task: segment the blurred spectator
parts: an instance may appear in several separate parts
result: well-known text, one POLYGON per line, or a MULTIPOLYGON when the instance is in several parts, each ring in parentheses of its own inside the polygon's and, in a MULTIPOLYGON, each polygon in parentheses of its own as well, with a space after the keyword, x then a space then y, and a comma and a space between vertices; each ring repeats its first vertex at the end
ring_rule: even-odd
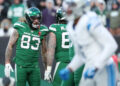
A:
POLYGON ((106 8, 107 8, 108 11, 112 10, 112 3, 117 0, 106 0, 107 4, 106 8))
POLYGON ((43 16, 42 19, 42 24, 46 25, 48 28, 51 24, 56 23, 56 16, 55 18, 56 14, 56 10, 52 7, 54 7, 54 3, 53 0, 47 0, 46 3, 46 8, 43 10, 42 15, 43 16))
POLYGON ((106 16, 107 12, 106 8, 106 4, 104 0, 98 0, 98 7, 96 8, 98 8, 95 12, 97 13, 101 20, 104 26, 106 26, 106 16))
POLYGON ((5 3, 9 4, 9 7, 11 5, 13 0, 4 0, 5 3))
POLYGON ((8 18, 10 18, 12 22, 12 24, 13 24, 18 21, 19 18, 24 16, 24 13, 26 8, 21 2, 21 0, 14 0, 14 4, 11 6, 10 7, 8 11, 8 18))
POLYGON ((41 10, 43 10, 45 7, 45 0, 27 0, 27 4, 28 8, 32 7, 36 7, 41 10))
POLYGON ((106 4, 108 0, 104 0, 105 2, 106 4))
POLYGON ((0 0, 0 22, 5 18, 7 17, 7 12, 10 4, 6 2, 4 1, 6 0, 0 0))
POLYGON ((26 8, 28 8, 27 3, 28 0, 22 0, 22 2, 26 8))
POLYGON ((62 5, 62 0, 55 0, 55 8, 56 10, 60 8, 62 5))
POLYGON ((41 0, 40 3, 40 10, 41 10, 45 9, 46 5, 46 4, 45 0, 41 0))
POLYGON ((9 36, 12 34, 13 30, 13 29, 9 27, 11 27, 11 23, 10 20, 6 19, 4 19, 1 23, 0 36, 0 37, 9 36))
POLYGON ((108 24, 109 22, 110 24, 109 23, 110 26, 110 30, 113 35, 120 35, 120 10, 118 10, 118 6, 116 2, 113 2, 112 6, 112 10, 108 13, 107 17, 109 20, 108 24))
POLYGON ((117 0, 118 7, 120 10, 120 0, 117 0))
POLYGON ((92 0, 91 3, 91 11, 96 11, 97 7, 97 1, 96 0, 92 0))

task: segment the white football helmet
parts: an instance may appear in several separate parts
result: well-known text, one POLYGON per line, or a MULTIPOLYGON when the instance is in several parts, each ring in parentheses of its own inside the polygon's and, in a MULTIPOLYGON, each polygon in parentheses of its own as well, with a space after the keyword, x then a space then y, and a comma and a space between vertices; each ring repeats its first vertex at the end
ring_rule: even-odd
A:
POLYGON ((63 3, 62 8, 63 6, 63 10, 66 12, 66 16, 67 20, 73 20, 81 16, 86 12, 90 10, 90 1, 92 0, 64 0, 63 3))

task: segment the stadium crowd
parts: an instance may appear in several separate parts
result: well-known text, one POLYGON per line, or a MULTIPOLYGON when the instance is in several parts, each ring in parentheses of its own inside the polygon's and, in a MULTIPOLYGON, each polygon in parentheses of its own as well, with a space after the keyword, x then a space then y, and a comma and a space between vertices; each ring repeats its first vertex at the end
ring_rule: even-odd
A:
MULTIPOLYGON (((1 28, 0 30, 1 34, 0 36, 2 36, 7 35, 8 31, 10 34, 11 30, 10 33, 8 30, 11 26, 13 24, 17 21, 18 21, 19 18, 24 16, 24 13, 26 8, 35 7, 39 8, 42 12, 43 14, 42 23, 49 27, 52 24, 56 22, 55 17, 56 10, 61 7, 62 3, 62 0, 45 0, 47 1, 43 0, 0 0, 0 24, 1 28), (6 34, 3 33, 5 32, 6 34)), ((92 0, 91 6, 91 10, 96 12, 101 19, 103 23, 110 31, 113 35, 119 36, 120 34, 120 27, 119 23, 120 19, 120 0, 92 0)))

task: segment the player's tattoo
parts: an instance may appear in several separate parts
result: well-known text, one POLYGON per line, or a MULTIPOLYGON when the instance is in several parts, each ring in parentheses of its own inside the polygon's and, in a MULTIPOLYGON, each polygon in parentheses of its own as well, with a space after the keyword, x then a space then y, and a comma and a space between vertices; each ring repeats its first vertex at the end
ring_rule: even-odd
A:
POLYGON ((17 31, 17 30, 14 29, 14 30, 11 36, 10 37, 6 50, 5 55, 5 63, 10 63, 10 58, 11 60, 13 46, 14 46, 17 40, 19 35, 17 31))
POLYGON ((46 55, 47 49, 47 42, 46 35, 42 41, 42 50, 41 48, 42 59, 44 63, 43 65, 44 65, 46 69, 47 65, 47 59, 46 55))
POLYGON ((52 66, 52 65, 54 58, 55 51, 56 45, 56 37, 54 33, 50 32, 49 35, 48 43, 47 52, 47 65, 52 66))

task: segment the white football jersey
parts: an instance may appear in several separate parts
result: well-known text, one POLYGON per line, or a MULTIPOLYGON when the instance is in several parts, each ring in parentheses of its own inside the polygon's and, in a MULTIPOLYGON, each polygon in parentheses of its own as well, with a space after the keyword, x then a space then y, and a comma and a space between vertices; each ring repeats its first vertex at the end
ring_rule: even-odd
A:
MULTIPOLYGON (((76 25, 76 26, 73 25, 74 21, 69 21, 67 25, 67 31, 69 32, 70 38, 72 41, 75 48, 74 51, 75 49, 75 55, 74 59, 76 56, 76 58, 78 57, 82 59, 83 61, 88 62, 89 62, 90 65, 93 65, 99 68, 101 68, 107 64, 110 58, 117 48, 117 45, 114 39, 107 29, 105 28, 104 27, 101 22, 97 15, 93 12, 89 12, 87 13, 80 17, 80 18, 77 24, 76 25)), ((72 67, 73 71, 77 69, 79 65, 79 66, 83 64, 80 60, 78 63, 78 65, 76 61, 72 61, 68 66, 72 67), (77 67, 75 67, 76 65, 77 67)))

